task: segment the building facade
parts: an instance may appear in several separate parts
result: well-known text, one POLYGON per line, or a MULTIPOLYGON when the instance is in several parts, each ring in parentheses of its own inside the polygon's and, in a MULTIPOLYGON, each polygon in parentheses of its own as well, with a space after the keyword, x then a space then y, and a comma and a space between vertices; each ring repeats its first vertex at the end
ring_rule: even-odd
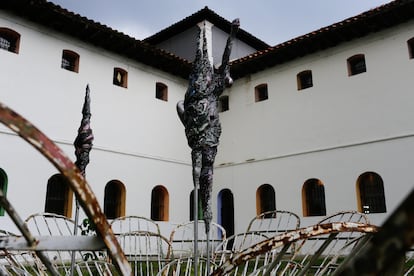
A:
MULTIPOLYGON (((414 95, 411 90, 411 78, 414 72, 414 1, 396 1, 276 46, 271 47, 243 31, 237 38, 232 65, 235 82, 220 99, 221 117, 223 131, 216 161, 213 191, 214 220, 224 225, 229 232, 243 232, 252 218, 261 212, 274 209, 291 211, 299 215, 304 226, 316 222, 326 215, 345 210, 356 210, 367 213, 373 223, 380 224, 412 188, 411 166, 414 162, 414 126, 412 122, 414 95)), ((206 8, 142 42, 44 1, 9 1, 0 4, 0 101, 27 118, 75 160, 73 142, 77 134, 86 85, 91 89, 92 130, 95 138, 86 177, 109 219, 125 215, 141 215, 159 221, 166 231, 173 224, 190 220, 192 184, 190 150, 187 145, 183 127, 176 114, 176 103, 183 98, 191 65, 193 32, 199 22, 207 22, 211 32, 212 55, 215 59, 220 53, 229 22, 206 8)), ((48 161, 5 126, 0 126, 0 186, 22 217, 38 212, 51 211, 73 217, 74 199, 69 190, 65 190, 65 181, 48 161)), ((0 208, 0 223, 4 229, 14 231, 13 224, 0 208)))

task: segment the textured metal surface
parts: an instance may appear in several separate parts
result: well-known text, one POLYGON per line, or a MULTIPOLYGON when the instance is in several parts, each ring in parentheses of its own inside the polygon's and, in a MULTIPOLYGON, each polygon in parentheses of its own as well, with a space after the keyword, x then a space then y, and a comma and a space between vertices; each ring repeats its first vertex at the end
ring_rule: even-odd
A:
POLYGON ((90 124, 91 115, 90 108, 90 91, 89 86, 87 86, 85 96, 82 112, 82 118, 80 126, 78 130, 78 134, 74 142, 76 159, 75 164, 79 169, 84 176, 85 174, 85 169, 89 162, 89 153, 92 148, 92 143, 94 138, 90 124))
POLYGON ((299 240, 308 239, 317 236, 342 232, 355 232, 374 233, 378 230, 376 226, 361 223, 347 222, 334 222, 307 227, 285 233, 266 240, 253 245, 232 257, 212 273, 212 275, 225 275, 229 273, 242 263, 275 249, 289 244, 299 240))
POLYGON ((192 71, 189 77, 189 84, 186 92, 184 101, 180 101, 177 105, 177 112, 184 126, 188 144, 192 150, 192 158, 194 187, 200 187, 200 194, 203 212, 203 218, 206 223, 206 232, 208 232, 212 216, 211 205, 211 194, 213 178, 213 167, 221 133, 221 128, 218 111, 218 98, 223 92, 225 88, 231 86, 232 82, 230 75, 229 60, 232 47, 232 42, 239 27, 239 20, 237 19, 232 22, 231 32, 224 51, 221 65, 219 69, 215 72, 208 55, 205 28, 201 28, 197 44, 197 50, 192 71))
POLYGON ((131 275, 131 269, 129 264, 104 215, 92 190, 75 164, 57 146, 32 124, 14 111, 0 103, 0 121, 28 142, 43 155, 67 178, 70 185, 86 214, 93 222, 96 226, 96 230, 98 234, 103 240, 110 255, 116 265, 123 275, 131 275))
POLYGON ((414 243, 414 191, 413 189, 400 205, 389 217, 381 227, 380 231, 376 233, 365 247, 355 254, 350 255, 337 270, 335 275, 347 276, 348 275, 401 275, 404 263, 405 254, 411 247, 414 243))
MULTIPOLYGON (((24 222, 20 217, 15 209, 5 196, 0 188, 0 205, 6 210, 8 214, 22 234, 23 236, 23 240, 27 247, 31 248, 32 250, 38 245, 38 241, 32 234, 29 230, 27 226, 24 222)), ((43 252, 39 251, 35 251, 35 253, 39 258, 52 275, 59 275, 58 271, 54 267, 51 262, 43 252)), ((12 236, 8 236, 7 238, 12 236)), ((0 247, 2 247, 1 245, 0 243, 0 247)))
POLYGON ((105 248, 105 244, 103 243, 102 239, 96 236, 33 236, 36 242, 31 245, 27 243, 26 239, 22 237, 10 236, 0 237, 0 249, 13 250, 25 250, 48 251, 69 251, 73 250, 78 251, 92 251, 101 250, 105 248))

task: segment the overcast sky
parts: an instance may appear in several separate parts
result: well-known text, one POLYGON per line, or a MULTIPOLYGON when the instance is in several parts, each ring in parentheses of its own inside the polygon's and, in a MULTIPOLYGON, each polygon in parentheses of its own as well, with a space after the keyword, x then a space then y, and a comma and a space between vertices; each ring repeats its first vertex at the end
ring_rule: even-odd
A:
POLYGON ((177 22, 207 6, 219 15, 231 22, 235 18, 240 18, 241 28, 272 46, 337 22, 390 2, 390 0, 249 0, 122 0, 48 0, 62 7, 139 39, 143 39, 177 22))

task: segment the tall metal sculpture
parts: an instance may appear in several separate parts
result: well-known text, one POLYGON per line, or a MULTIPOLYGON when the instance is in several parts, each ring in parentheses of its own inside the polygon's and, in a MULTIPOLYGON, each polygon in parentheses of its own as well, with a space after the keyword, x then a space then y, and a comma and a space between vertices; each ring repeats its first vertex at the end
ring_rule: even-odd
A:
MULTIPOLYGON (((83 177, 85 177, 85 171, 86 167, 89 163, 89 154, 92 148, 92 143, 94 138, 90 124, 91 113, 90 110, 90 92, 89 85, 87 85, 86 90, 82 112, 82 118, 80 126, 78 130, 78 134, 74 142, 75 151, 76 159, 75 164, 80 171, 83 177)), ((76 198, 75 218, 75 222, 74 235, 76 236, 78 231, 79 219, 79 202, 76 198)), ((75 252, 72 252, 71 269, 71 276, 74 272, 75 252)))
POLYGON ((78 134, 74 142, 76 159, 75 164, 79 169, 83 176, 85 176, 85 169, 89 162, 89 153, 92 148, 92 143, 94 138, 90 124, 91 113, 90 110, 90 91, 89 84, 86 88, 85 98, 82 110, 82 118, 80 126, 78 130, 78 134))
MULTIPOLYGON (((210 62, 207 47, 205 28, 200 28, 195 59, 193 63, 193 67, 189 77, 189 85, 185 95, 185 100, 177 103, 177 113, 184 126, 188 144, 192 150, 191 154, 192 158, 192 171, 194 187, 194 198, 195 206, 198 206, 197 195, 199 186, 200 192, 203 216, 207 237, 209 237, 210 223, 212 218, 211 203, 211 195, 213 179, 213 167, 221 133, 221 128, 218 111, 218 99, 226 87, 230 87, 233 81, 230 75, 230 69, 229 62, 232 44, 239 26, 239 19, 235 19, 231 25, 231 30, 223 55, 220 67, 216 71, 210 62)), ((194 211, 194 220, 197 220, 198 213, 194 211)), ((195 229, 195 244, 197 239, 195 229)))

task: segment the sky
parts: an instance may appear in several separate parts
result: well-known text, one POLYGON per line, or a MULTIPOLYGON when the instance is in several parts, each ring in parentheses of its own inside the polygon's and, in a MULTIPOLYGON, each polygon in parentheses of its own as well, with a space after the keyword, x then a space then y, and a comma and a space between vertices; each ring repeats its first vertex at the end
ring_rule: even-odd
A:
POLYGON ((64 8, 141 40, 156 33, 189 16, 207 6, 216 13, 230 22, 236 18, 240 19, 241 28, 263 41, 273 46, 332 24, 390 2, 390 0, 249 0, 123 0, 48 0, 64 8))

